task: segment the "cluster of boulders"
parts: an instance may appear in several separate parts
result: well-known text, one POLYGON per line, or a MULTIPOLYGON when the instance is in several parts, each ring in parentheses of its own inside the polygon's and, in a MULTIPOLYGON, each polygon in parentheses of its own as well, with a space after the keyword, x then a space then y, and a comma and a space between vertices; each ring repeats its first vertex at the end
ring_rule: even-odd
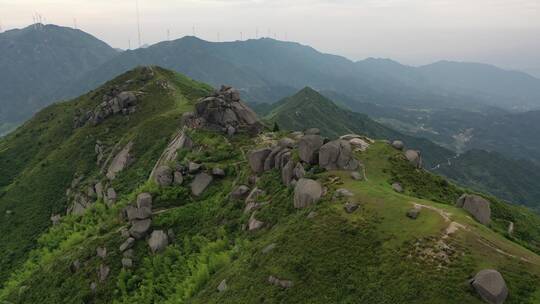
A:
POLYGON ((464 194, 457 200, 456 205, 457 207, 462 208, 467 211, 479 222, 484 225, 488 225, 491 221, 491 215, 490 202, 487 200, 477 195, 464 194))
POLYGON ((81 127, 88 123, 95 126, 99 124, 107 118, 111 116, 119 114, 128 115, 134 113, 136 109, 137 97, 137 93, 130 91, 122 91, 117 87, 113 87, 109 93, 104 94, 102 102, 93 109, 86 112, 79 110, 74 117, 74 127, 76 128, 81 127))
POLYGON ((402 141, 398 140, 393 140, 395 141, 390 142, 391 146, 398 150, 403 151, 406 159, 415 167, 419 169, 423 168, 423 161, 422 156, 420 151, 416 150, 411 150, 411 149, 404 151, 405 150, 405 145, 402 141))
POLYGON ((264 227, 265 223, 261 221, 256 218, 256 212, 266 204, 266 202, 259 202, 260 198, 264 196, 265 192, 257 187, 253 187, 253 189, 246 185, 240 185, 233 189, 233 190, 230 194, 231 199, 236 200, 244 200, 244 214, 251 214, 246 228, 250 231, 257 230, 264 227))
POLYGON ((209 96, 200 99, 196 105, 196 111, 193 113, 188 113, 183 115, 184 124, 193 128, 204 127, 221 131, 231 136, 241 130, 246 131, 251 134, 257 134, 262 130, 263 126, 259 121, 255 112, 254 112, 241 101, 239 91, 229 86, 220 86, 222 87, 209 96))
MULTIPOLYGON (((89 208, 96 200, 102 199, 109 206, 113 205, 117 199, 116 191, 111 187, 105 187, 101 181, 96 182, 94 181, 85 184, 81 183, 85 176, 81 176, 75 177, 70 186, 66 191, 66 196, 69 203, 69 206, 66 213, 76 215, 82 215, 88 207, 89 208)), ((59 218, 55 217, 51 217, 51 221, 54 223, 59 221, 59 218)))

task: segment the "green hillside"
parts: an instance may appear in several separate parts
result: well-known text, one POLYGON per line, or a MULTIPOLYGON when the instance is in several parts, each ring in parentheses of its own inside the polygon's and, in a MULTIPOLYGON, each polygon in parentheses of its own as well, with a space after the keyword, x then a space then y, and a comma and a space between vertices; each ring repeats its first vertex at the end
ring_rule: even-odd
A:
MULTIPOLYGON (((540 217, 525 208, 508 205, 491 196, 491 223, 484 227, 464 210, 455 206, 456 200, 466 191, 439 177, 413 167, 399 151, 382 141, 373 142, 365 151, 350 155, 363 163, 364 180, 352 180, 350 172, 328 170, 304 162, 305 177, 320 183, 325 189, 319 202, 298 210, 293 203, 295 187, 282 184, 283 175, 277 168, 266 170, 254 178, 253 151, 279 142, 290 147, 290 161, 298 162, 302 157, 290 132, 255 131, 237 126, 235 132, 224 133, 221 128, 202 128, 201 109, 218 98, 207 86, 158 67, 135 69, 72 101, 50 106, 6 138, 0 139, 0 165, 5 173, 0 181, 0 212, 2 216, 0 244, 0 303, 423 303, 484 303, 466 282, 481 269, 494 268, 502 274, 510 293, 505 303, 538 303, 540 297, 540 248, 540 217), (116 202, 88 194, 94 201, 82 213, 65 215, 73 192, 81 194, 99 182, 116 190, 116 202), (85 118, 113 96, 120 98, 119 92, 132 92, 136 99, 136 106, 98 120, 85 118), (150 215, 151 231, 163 233, 168 241, 159 251, 148 248, 155 236, 137 239, 126 248, 126 232, 133 236, 134 225, 147 220, 150 215), (129 221, 132 204, 137 200, 137 217, 146 211, 140 198, 149 195, 152 201, 150 211, 142 220, 129 221), (110 180, 111 165, 130 146, 127 165, 110 180), (175 172, 173 180, 161 180, 171 172, 149 177, 156 163, 175 172), (208 175, 214 176, 206 189, 196 194, 193 187, 208 175), (257 195, 237 194, 240 185, 261 189, 257 195), (421 212, 415 221, 405 215, 415 205, 421 212), (358 209, 350 213, 343 208, 347 202, 357 203, 358 209), (348 189, 351 197, 336 197, 339 188, 348 189), (405 192, 394 192, 391 184, 400 181, 405 192), (179 138, 190 138, 193 143, 176 146, 179 138), (62 214, 54 226, 50 218, 52 214, 62 214), (182 171, 182 181, 175 175, 182 171), (200 97, 212 96, 197 103, 200 97), (162 158, 172 152, 173 158, 162 158)), ((365 133, 385 132, 366 119, 365 133)), ((207 125, 225 117, 214 112, 205 118, 207 125)), ((223 88, 229 98, 235 100, 236 94, 223 88)))

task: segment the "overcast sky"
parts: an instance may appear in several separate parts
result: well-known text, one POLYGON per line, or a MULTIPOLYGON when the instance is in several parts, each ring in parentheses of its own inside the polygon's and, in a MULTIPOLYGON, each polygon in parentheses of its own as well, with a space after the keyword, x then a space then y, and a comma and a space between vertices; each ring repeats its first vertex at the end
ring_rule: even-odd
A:
MULTIPOLYGON (((167 28, 172 39, 192 34, 194 26, 196 35, 207 40, 224 40, 237 40, 251 38, 267 36, 296 41, 310 45, 322 51, 342 55, 354 60, 370 57, 391 58, 406 64, 415 65, 425 64, 442 59, 491 63, 502 67, 525 70, 540 77, 540 0, 176 0, 139 0, 142 42, 150 44, 167 39, 167 28)), ((114 47, 127 48, 129 39, 133 48, 137 45, 136 0, 0 0, 0 19, 3 29, 24 27, 32 22, 32 15, 37 12, 44 16, 46 22, 73 27, 75 18, 79 28, 96 36, 114 47)))

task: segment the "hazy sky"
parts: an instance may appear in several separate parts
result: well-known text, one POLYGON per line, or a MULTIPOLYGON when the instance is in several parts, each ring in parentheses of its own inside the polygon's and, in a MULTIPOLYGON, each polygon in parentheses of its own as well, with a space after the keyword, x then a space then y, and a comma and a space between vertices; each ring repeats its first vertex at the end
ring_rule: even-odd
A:
MULTIPOLYGON (((236 40, 242 38, 255 38, 257 31, 259 36, 268 36, 297 41, 314 47, 322 51, 346 56, 352 59, 362 59, 368 57, 388 57, 407 64, 418 65, 443 59, 492 63, 503 67, 526 70, 540 76, 540 0, 177 0, 139 0, 142 42, 151 44, 167 38, 167 28, 172 39, 192 34, 194 26, 196 35, 207 40, 221 40, 236 40)), ((4 29, 23 27, 31 23, 33 13, 41 13, 47 22, 73 27, 75 17, 79 28, 94 35, 115 47, 127 48, 129 39, 132 46, 137 46, 136 13, 136 0, 0 0, 0 22, 4 29)))

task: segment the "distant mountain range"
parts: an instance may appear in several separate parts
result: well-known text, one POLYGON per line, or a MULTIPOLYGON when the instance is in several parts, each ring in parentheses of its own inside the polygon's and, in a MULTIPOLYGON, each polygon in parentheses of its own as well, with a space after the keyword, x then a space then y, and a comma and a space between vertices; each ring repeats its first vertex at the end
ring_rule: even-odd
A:
POLYGON ((119 53, 105 43, 82 31, 69 28, 50 25, 36 24, 23 29, 10 30, 0 34, 0 134, 29 118, 32 114, 49 104, 57 98, 63 96, 55 94, 58 90, 65 87, 69 82, 78 77, 104 63, 119 53))

